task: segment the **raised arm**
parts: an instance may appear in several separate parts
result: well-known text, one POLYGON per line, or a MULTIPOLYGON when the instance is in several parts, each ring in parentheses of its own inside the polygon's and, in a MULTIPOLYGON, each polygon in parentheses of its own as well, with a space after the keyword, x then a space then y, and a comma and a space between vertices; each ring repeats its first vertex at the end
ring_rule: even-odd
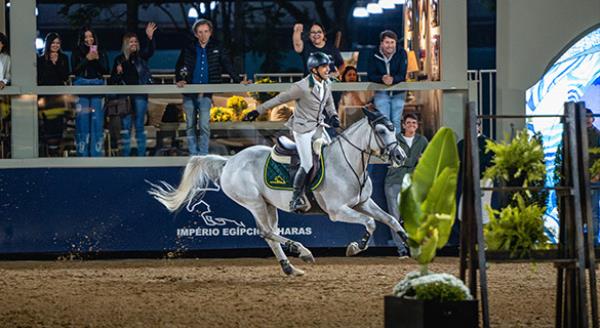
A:
POLYGON ((303 51, 303 43, 302 36, 303 28, 303 24, 299 23, 298 23, 294 25, 293 36, 293 45, 295 52, 300 53, 303 51))
POLYGON ((277 95, 277 96, 258 106, 256 109, 260 114, 264 113, 268 109, 288 102, 292 100, 295 100, 300 98, 303 92, 301 88, 297 84, 293 84, 290 89, 277 95))

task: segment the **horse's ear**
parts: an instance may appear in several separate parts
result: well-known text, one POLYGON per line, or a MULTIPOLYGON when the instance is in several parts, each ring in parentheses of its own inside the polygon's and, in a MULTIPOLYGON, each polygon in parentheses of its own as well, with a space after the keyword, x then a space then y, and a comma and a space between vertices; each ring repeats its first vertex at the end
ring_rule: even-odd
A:
POLYGON ((381 114, 377 109, 373 107, 369 108, 368 106, 364 106, 362 109, 363 112, 370 122, 374 120, 378 117, 382 115, 381 114))
POLYGON ((373 113, 370 109, 369 107, 365 106, 362 109, 363 113, 369 120, 370 122, 373 118, 373 113))

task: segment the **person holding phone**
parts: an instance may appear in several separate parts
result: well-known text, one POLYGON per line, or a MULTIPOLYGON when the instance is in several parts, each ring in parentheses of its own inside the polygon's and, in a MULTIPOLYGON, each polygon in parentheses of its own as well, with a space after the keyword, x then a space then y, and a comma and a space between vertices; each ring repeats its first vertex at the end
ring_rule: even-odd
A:
MULTIPOLYGON (((102 105, 102 96, 96 95, 79 95, 76 110, 76 133, 77 155, 83 157, 96 157, 102 155, 104 139, 104 113, 102 105)), ((77 46, 73 49, 71 61, 72 61, 72 72, 75 76, 73 85, 83 86, 100 85, 104 84, 103 75, 108 74, 108 59, 106 54, 99 47, 99 43, 95 33, 90 27, 84 27, 80 32, 77 42, 77 46)))

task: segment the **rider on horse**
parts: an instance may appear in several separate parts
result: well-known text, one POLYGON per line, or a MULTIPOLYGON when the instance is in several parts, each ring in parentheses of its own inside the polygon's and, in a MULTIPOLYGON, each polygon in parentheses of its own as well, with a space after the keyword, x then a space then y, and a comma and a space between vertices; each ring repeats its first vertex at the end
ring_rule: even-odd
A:
MULTIPOLYGON (((305 207, 304 194, 308 173, 312 167, 312 139, 324 120, 324 109, 328 112, 330 119, 330 125, 335 128, 340 126, 339 119, 335 107, 329 84, 328 76, 331 59, 328 55, 322 52, 311 53, 307 61, 307 67, 310 73, 307 77, 293 84, 289 90, 281 93, 277 96, 259 106, 253 111, 247 114, 244 120, 253 121, 267 109, 295 100, 295 109, 286 126, 291 129, 296 143, 301 165, 294 178, 293 187, 293 195, 290 205, 290 211, 298 211, 305 207)), ((322 134, 326 132, 321 128, 322 134)))

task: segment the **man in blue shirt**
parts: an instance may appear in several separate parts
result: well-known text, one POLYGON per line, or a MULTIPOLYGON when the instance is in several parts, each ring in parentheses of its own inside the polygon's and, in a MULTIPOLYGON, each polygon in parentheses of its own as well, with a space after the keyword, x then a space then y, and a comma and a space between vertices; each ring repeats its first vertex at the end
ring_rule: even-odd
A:
MULTIPOLYGON (((211 84, 222 83, 221 76, 224 70, 236 83, 243 82, 234 69, 227 50, 219 46, 211 39, 213 28, 212 22, 202 18, 194 23, 193 28, 195 39, 182 49, 176 65, 176 82, 178 87, 182 88, 187 84, 211 84)), ((190 155, 204 155, 208 154, 210 134, 210 109, 212 105, 211 94, 183 94, 183 107, 186 113, 186 133, 190 155)))

